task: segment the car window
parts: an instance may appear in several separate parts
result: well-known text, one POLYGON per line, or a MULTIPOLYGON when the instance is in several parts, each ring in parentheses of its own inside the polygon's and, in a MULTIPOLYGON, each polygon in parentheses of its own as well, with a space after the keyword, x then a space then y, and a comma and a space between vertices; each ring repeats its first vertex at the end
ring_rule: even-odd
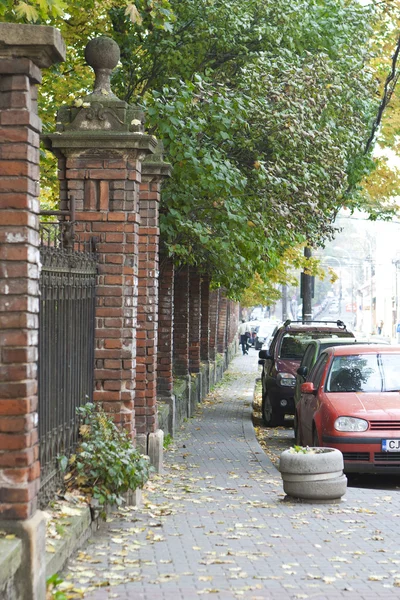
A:
POLYGON ((318 388, 320 384, 325 367, 328 360, 328 356, 326 353, 322 353, 317 361, 314 366, 308 378, 307 376, 307 381, 312 381, 314 384, 314 388, 318 388))
MULTIPOLYGON (((333 337, 332 332, 321 333, 321 331, 286 331, 281 339, 278 355, 281 359, 301 360, 307 347, 311 340, 326 337, 333 337)), ((343 331, 344 332, 338 332, 338 337, 342 335, 348 337, 353 335, 343 331)))
POLYGON ((400 391, 400 371, 399 366, 400 354, 385 354, 377 353, 372 354, 341 356, 336 356, 333 361, 327 378, 326 389, 327 392, 380 392, 400 391))
POLYGON ((303 358, 301 362, 301 366, 305 366, 309 368, 312 364, 314 359, 316 348, 315 343, 313 344, 309 344, 306 348, 303 358))
POLYGON ((294 335, 290 333, 286 333, 282 338, 281 344, 279 352, 279 357, 283 359, 287 359, 300 360, 303 356, 306 347, 305 340, 299 335, 294 335))
POLYGON ((272 356, 274 356, 276 344, 277 342, 277 336, 275 336, 272 340, 269 347, 269 354, 272 356))

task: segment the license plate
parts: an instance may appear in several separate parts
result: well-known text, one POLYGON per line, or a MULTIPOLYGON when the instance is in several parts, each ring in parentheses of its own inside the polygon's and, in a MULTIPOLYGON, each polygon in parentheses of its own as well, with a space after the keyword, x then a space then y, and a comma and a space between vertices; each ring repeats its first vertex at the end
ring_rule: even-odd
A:
POLYGON ((400 450, 400 439, 385 439, 387 440, 382 440, 382 451, 385 452, 399 452, 400 450))

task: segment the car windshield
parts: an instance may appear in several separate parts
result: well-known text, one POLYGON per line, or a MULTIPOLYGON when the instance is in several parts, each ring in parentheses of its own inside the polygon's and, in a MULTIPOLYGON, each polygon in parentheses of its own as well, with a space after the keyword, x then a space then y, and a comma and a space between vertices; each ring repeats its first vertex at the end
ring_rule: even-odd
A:
POLYGON ((383 392, 400 391, 400 354, 378 354, 351 355, 349 356, 336 356, 333 361, 331 367, 327 380, 326 387, 326 392, 383 392))
POLYGON ((319 339, 327 337, 331 338, 336 337, 354 337, 352 333, 344 330, 343 331, 331 332, 325 332, 317 331, 313 332, 307 331, 294 331, 286 333, 282 336, 281 346, 279 354, 279 358, 286 359, 301 360, 304 354, 306 348, 310 341, 314 339, 319 339))

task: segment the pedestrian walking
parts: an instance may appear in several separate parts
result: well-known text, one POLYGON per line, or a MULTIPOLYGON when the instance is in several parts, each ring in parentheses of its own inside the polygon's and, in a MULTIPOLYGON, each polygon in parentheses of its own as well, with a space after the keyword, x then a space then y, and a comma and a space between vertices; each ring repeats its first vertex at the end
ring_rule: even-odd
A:
POLYGON ((250 327, 248 323, 247 324, 243 318, 242 322, 238 328, 239 340, 242 350, 243 355, 248 354, 248 340, 250 333, 250 327))

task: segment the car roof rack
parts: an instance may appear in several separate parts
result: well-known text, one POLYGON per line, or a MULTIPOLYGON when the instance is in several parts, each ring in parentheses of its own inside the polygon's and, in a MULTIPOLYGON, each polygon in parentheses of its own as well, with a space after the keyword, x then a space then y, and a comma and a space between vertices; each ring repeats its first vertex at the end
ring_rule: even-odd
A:
POLYGON ((344 328, 342 329, 347 330, 347 328, 345 324, 342 320, 312 320, 305 323, 301 320, 293 320, 288 319, 282 324, 285 328, 289 326, 289 325, 293 323, 308 324, 320 323, 324 324, 328 324, 333 323, 337 325, 337 327, 344 328))

